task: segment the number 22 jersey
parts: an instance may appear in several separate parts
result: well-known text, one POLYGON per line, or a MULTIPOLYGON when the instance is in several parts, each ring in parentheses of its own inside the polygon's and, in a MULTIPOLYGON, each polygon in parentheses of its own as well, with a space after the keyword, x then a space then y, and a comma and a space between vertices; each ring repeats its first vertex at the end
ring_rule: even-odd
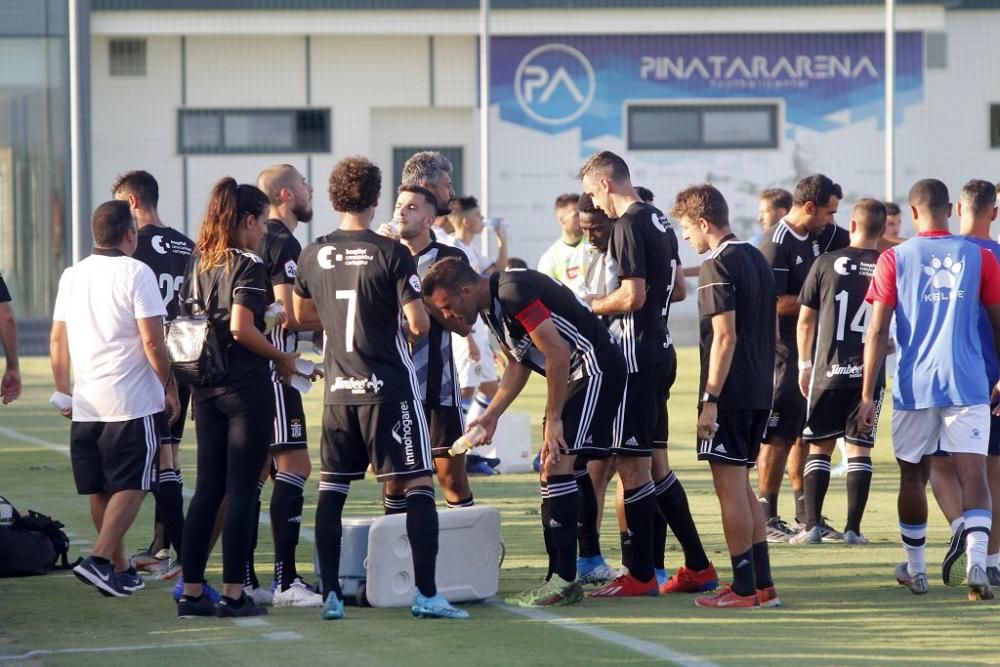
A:
POLYGON ((178 316, 179 293, 187 265, 194 248, 194 242, 182 233, 170 227, 147 225, 138 230, 137 247, 133 257, 151 268, 155 276, 167 314, 164 321, 171 321, 178 316))

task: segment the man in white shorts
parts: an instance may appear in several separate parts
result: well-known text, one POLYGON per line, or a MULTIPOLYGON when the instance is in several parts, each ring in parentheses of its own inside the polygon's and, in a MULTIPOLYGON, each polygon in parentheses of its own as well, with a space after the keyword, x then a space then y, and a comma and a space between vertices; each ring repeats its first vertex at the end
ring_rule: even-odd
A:
POLYGON ((995 340, 1000 340, 1000 265, 991 252, 947 231, 952 208, 946 186, 940 181, 925 178, 910 189, 909 202, 919 236, 886 251, 880 256, 867 298, 874 305, 865 345, 862 395, 858 418, 861 430, 873 428, 877 411, 874 394, 887 346, 890 321, 895 313, 898 366, 893 389, 893 448, 901 470, 898 507, 901 533, 907 560, 895 569, 896 580, 916 594, 927 594, 925 545, 928 514, 926 492, 932 454, 939 449, 950 453, 962 493, 965 530, 969 600, 991 599, 993 595, 986 571, 986 553, 992 523, 991 500, 986 473, 986 457, 990 433, 990 388, 983 372, 984 363, 978 327, 981 303, 989 315, 995 340))

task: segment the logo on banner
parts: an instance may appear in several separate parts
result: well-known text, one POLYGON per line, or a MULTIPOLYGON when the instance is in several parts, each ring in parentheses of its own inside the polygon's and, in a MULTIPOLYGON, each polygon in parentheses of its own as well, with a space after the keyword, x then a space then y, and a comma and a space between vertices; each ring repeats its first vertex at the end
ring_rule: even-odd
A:
POLYGON ((564 44, 553 43, 537 47, 529 52, 521 61, 516 71, 514 82, 515 95, 522 110, 535 121, 549 125, 562 125, 576 120, 588 109, 596 94, 596 77, 591 63, 580 51, 564 44))

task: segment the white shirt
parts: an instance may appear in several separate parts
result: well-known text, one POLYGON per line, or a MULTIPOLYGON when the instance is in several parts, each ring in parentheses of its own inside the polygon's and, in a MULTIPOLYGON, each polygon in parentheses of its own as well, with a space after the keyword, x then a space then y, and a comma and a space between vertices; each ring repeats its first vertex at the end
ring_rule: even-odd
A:
POLYGON ((480 276, 492 263, 484 258, 479 249, 474 239, 472 243, 467 245, 456 236, 451 238, 451 245, 456 248, 463 251, 466 255, 470 265, 480 276))
POLYGON ((66 322, 74 383, 72 409, 74 422, 119 422, 143 417, 164 411, 164 388, 145 355, 137 319, 167 315, 152 269, 145 264, 124 255, 94 254, 66 269, 60 279, 52 320, 66 322))
POLYGON ((567 286, 576 293, 581 293, 586 284, 585 276, 588 266, 596 254, 596 250, 582 237, 575 245, 570 245, 560 239, 551 245, 541 257, 537 266, 538 271, 547 275, 567 286))

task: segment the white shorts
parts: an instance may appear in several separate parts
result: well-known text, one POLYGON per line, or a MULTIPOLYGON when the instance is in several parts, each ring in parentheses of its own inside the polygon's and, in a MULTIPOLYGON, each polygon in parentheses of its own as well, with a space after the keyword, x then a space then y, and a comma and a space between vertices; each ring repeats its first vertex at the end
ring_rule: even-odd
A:
POLYGON ((495 364, 490 344, 490 334, 484 324, 480 321, 476 325, 475 333, 471 334, 475 341, 480 353, 480 358, 478 362, 473 362, 468 355, 468 341, 457 334, 452 334, 452 346, 456 368, 461 389, 474 388, 485 382, 496 381, 498 378, 495 364))
POLYGON ((987 454, 990 435, 990 410, 988 405, 973 405, 909 410, 894 409, 892 417, 892 437, 894 454, 898 459, 915 464, 920 462, 923 457, 934 454, 940 444, 940 450, 952 453, 987 454))

